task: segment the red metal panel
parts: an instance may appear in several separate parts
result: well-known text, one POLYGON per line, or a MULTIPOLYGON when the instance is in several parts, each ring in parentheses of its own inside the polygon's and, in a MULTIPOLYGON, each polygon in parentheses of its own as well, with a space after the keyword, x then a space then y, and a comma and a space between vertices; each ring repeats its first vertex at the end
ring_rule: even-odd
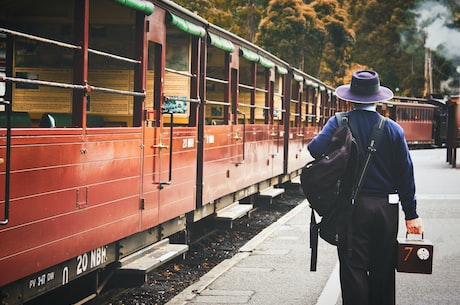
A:
MULTIPOLYGON (((132 229, 138 224, 138 218, 133 215, 116 222, 111 222, 107 223, 103 226, 99 226, 87 231, 59 240, 53 240, 46 244, 43 244, 35 248, 30 248, 26 249, 22 252, 6 257, 1 256, 0 265, 2 272, 0 279, 0 285, 3 285, 32 273, 39 271, 60 262, 71 258, 97 247, 105 245, 104 240, 108 236, 115 240, 119 236, 125 236, 133 233, 132 229)), ((56 230, 66 227, 69 223, 71 224, 76 217, 72 216, 57 223, 56 230)), ((90 214, 79 215, 80 218, 89 219, 96 217, 90 214)), ((30 239, 25 236, 19 236, 13 235, 15 239, 23 238, 22 242, 26 242, 30 239)))
MULTIPOLYGON (((11 185, 10 222, 5 226, 0 227, 0 238, 2 242, 0 253, 1 285, 69 259, 89 250, 99 247, 139 231, 140 227, 140 177, 141 137, 140 128, 129 133, 109 133, 105 130, 98 135, 96 130, 88 137, 50 134, 52 131, 39 130, 32 136, 14 136, 11 154, 11 185)), ((4 185, 4 171, 0 182, 4 185)))
POLYGON ((432 121, 399 121, 398 124, 400 124, 404 131, 407 142, 433 142, 432 129, 432 121))
POLYGON ((278 140, 273 134, 273 126, 269 125, 257 125, 246 126, 246 133, 243 141, 242 136, 242 125, 234 126, 206 126, 205 137, 206 140, 204 158, 203 199, 203 204, 206 204, 225 195, 230 194, 236 190, 244 188, 269 178, 273 177, 275 169, 277 173, 282 173, 282 168, 283 144, 282 139, 278 140), (234 140, 237 133, 241 139, 234 140), (244 161, 243 158, 243 146, 244 148, 244 161), (278 162, 275 166, 274 160, 278 162))
POLYGON ((288 166, 288 172, 292 172, 296 170, 301 169, 311 158, 307 148, 307 143, 308 145, 307 139, 303 136, 302 129, 298 127, 290 128, 289 142, 289 146, 288 151, 289 149, 288 166))
MULTIPOLYGON (((99 205, 94 207, 84 209, 74 210, 73 212, 60 214, 53 217, 45 218, 19 226, 13 227, 2 232, 2 249, 0 249, 0 261, 3 262, 3 258, 9 255, 19 255, 23 251, 33 251, 33 249, 63 239, 70 238, 88 231, 96 230, 106 224, 120 221, 125 218, 134 215, 138 213, 137 197, 130 198, 121 198, 116 201, 99 205)), ((24 210, 25 205, 12 205, 11 213, 21 212, 25 214, 33 214, 37 209, 33 207, 24 210)), ((100 240, 106 242, 113 241, 110 236, 100 236, 100 240)), ((118 236, 119 232, 111 232, 111 236, 118 236)), ((49 204, 46 208, 50 210, 54 207, 49 204)), ((135 232, 138 226, 134 226, 131 231, 135 232)), ((34 202, 28 204, 31 206, 34 202)), ((70 249, 67 251, 74 251, 70 249)))

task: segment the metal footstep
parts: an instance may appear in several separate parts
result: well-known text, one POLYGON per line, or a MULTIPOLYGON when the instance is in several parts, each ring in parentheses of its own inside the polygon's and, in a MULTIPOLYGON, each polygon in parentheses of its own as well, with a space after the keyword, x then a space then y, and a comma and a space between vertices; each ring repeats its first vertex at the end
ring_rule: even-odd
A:
POLYGON ((301 184, 301 182, 300 175, 295 177, 291 180, 291 184, 301 184))
POLYGON ((145 281, 147 273, 176 257, 184 254, 188 251, 189 247, 188 245, 180 244, 171 244, 168 238, 142 249, 120 260, 119 263, 120 267, 117 271, 117 276, 121 277, 126 280, 133 281, 135 284, 140 282, 142 283, 145 281))
POLYGON ((274 198, 284 193, 286 189, 282 188, 278 188, 270 187, 259 192, 258 197, 261 199, 268 199, 270 204, 274 203, 273 202, 273 198, 274 198))
POLYGON ((230 226, 231 229, 233 220, 238 219, 250 213, 253 209, 253 205, 251 204, 241 204, 237 201, 228 206, 216 212, 216 214, 215 219, 219 221, 229 222, 230 226))

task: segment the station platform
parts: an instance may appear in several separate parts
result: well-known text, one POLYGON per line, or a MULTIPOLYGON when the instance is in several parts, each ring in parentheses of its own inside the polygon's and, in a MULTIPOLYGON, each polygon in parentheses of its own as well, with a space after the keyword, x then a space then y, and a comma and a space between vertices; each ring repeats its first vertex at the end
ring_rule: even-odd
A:
MULTIPOLYGON (((336 248, 321 240, 319 242, 317 272, 310 272, 309 224, 310 218, 310 209, 306 200, 243 246, 235 256, 222 262, 199 280, 174 298, 166 305, 203 304, 238 304, 259 305, 272 304, 295 305, 341 305, 341 301, 336 248)), ((418 211, 424 221, 425 227, 425 238, 430 240, 434 245, 433 275, 419 274, 397 273, 396 286, 397 293, 396 304, 403 305, 460 304, 460 281, 458 276, 460 272, 460 169, 454 169, 446 163, 446 149, 431 149, 411 151, 414 164, 417 189, 418 211)), ((400 212, 400 225, 399 236, 405 236, 405 226, 402 212, 400 212)))

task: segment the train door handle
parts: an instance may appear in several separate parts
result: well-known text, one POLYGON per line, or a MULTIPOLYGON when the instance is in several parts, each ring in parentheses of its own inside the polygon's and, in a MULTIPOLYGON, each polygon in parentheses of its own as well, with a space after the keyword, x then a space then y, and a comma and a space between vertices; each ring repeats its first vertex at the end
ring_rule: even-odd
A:
POLYGON ((160 190, 164 188, 164 185, 171 185, 172 183, 172 166, 173 158, 172 160, 173 154, 173 113, 167 112, 169 113, 164 113, 170 115, 170 133, 169 146, 168 145, 164 145, 161 141, 161 139, 160 138, 160 143, 158 145, 154 145, 151 147, 162 149, 168 149, 168 146, 169 148, 169 156, 168 177, 168 181, 161 181, 161 179, 158 183, 159 185, 158 187, 160 190))
POLYGON ((234 137, 232 138, 235 139, 237 141, 242 141, 242 160, 235 162, 235 166, 240 166, 238 165, 244 164, 245 160, 245 144, 246 122, 246 117, 245 113, 239 110, 237 110, 238 114, 242 114, 243 116, 243 132, 242 138, 240 135, 239 137, 238 130, 236 133, 234 137))

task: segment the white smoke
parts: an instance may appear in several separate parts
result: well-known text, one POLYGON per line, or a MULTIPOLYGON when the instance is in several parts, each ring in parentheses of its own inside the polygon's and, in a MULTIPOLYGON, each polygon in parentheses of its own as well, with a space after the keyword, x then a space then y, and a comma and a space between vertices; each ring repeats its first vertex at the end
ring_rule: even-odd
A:
POLYGON ((430 0, 419 3, 414 11, 416 15, 416 24, 418 28, 425 36, 425 46, 445 58, 450 60, 460 58, 460 33, 453 25, 453 15, 449 8, 438 1, 430 0))

